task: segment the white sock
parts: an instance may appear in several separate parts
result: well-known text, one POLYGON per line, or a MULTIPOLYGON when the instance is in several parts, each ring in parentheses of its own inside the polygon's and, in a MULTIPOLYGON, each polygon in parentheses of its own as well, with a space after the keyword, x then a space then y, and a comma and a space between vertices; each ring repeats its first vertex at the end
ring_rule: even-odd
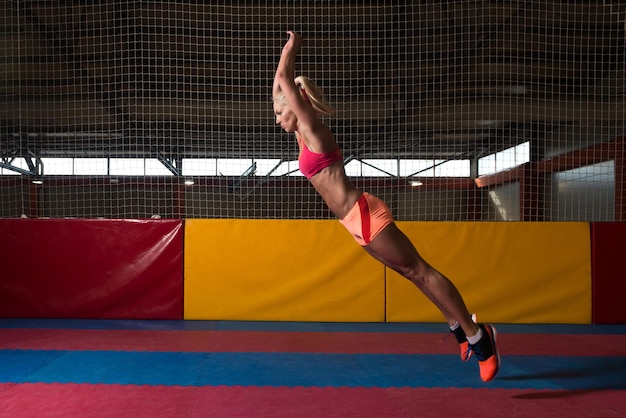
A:
POLYGON ((456 322, 452 325, 450 326, 450 330, 453 331, 454 331, 460 326, 458 321, 456 322))
POLYGON ((467 337, 468 342, 472 345, 476 344, 482 337, 483 335, 482 329, 479 328, 478 332, 473 336, 469 337, 467 337))

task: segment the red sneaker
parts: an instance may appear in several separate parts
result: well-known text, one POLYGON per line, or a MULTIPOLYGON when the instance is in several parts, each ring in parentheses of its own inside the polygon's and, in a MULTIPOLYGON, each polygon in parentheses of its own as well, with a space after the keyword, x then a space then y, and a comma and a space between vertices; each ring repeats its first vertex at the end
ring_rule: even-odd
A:
MULTIPOLYGON (((460 357, 462 361, 467 362, 472 356, 473 352, 471 348, 468 343, 466 335, 462 328, 460 326, 455 329, 450 331, 455 337, 460 348, 460 357)), ((476 322, 476 314, 471 314, 472 321, 476 322)))
POLYGON ((451 330, 452 333, 455 337, 460 348, 460 354, 461 360, 465 362, 469 360, 473 353, 470 347, 465 334, 460 326, 453 331, 451 330))
POLYGON ((469 345, 474 352, 479 362, 480 376, 483 381, 486 382, 493 380, 499 371, 501 364, 500 356, 496 346, 497 333, 494 326, 487 324, 478 324, 483 333, 483 335, 479 342, 473 345, 469 345))

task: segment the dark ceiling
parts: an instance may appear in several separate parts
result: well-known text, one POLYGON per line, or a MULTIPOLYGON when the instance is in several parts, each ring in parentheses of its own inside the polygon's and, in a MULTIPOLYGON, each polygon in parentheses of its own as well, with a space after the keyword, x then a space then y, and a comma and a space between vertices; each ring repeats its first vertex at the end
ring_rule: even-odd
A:
POLYGON ((0 34, 0 156, 6 165, 15 156, 157 156, 173 163, 184 157, 294 158, 296 149, 292 139, 275 127, 270 98, 273 74, 288 28, 302 32, 305 41, 296 70, 317 80, 338 112, 328 120, 347 154, 360 158, 474 158, 529 140, 539 141, 559 126, 606 126, 624 123, 626 83, 626 6, 623 1, 276 1, 164 2, 134 1, 67 1, 1 1, 0 34))

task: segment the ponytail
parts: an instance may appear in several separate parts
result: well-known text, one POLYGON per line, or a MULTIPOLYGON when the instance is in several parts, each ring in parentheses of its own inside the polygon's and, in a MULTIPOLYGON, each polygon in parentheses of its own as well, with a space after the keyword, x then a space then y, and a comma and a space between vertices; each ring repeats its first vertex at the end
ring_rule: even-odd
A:
POLYGON ((300 90, 300 93, 304 100, 310 103, 314 110, 319 113, 327 116, 333 114, 335 110, 325 102, 324 96, 321 90, 312 80, 305 76, 297 76, 294 81, 296 85, 300 90))

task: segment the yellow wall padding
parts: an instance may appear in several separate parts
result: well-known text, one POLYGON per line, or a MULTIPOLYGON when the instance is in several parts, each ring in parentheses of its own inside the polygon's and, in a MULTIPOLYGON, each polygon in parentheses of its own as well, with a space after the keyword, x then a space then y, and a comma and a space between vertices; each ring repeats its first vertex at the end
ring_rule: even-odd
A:
POLYGON ((385 299, 384 266, 371 258, 352 238, 337 221, 195 219, 185 221, 185 248, 184 319, 242 320, 379 322, 384 321, 385 299))
MULTIPOLYGON (((399 226, 412 240, 424 258, 432 265, 452 280, 460 290, 470 311, 476 313, 481 322, 509 323, 591 323, 591 269, 589 223, 438 222, 398 222, 399 226)), ((443 322, 443 315, 408 281, 389 269, 387 273, 387 321, 392 322, 443 322)))

